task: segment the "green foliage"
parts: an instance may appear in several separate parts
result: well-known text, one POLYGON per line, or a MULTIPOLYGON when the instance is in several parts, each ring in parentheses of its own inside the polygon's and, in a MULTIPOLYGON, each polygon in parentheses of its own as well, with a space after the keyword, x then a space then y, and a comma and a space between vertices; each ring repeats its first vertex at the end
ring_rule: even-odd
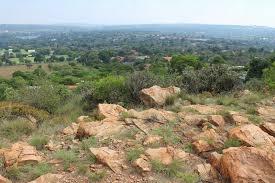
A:
POLYGON ((35 118, 38 122, 38 123, 43 121, 49 118, 49 114, 46 112, 42 110, 37 109, 31 106, 19 103, 13 102, 0 102, 0 118, 9 118, 13 116, 17 116, 26 117, 31 116, 35 118))
POLYGON ((242 144, 238 139, 230 138, 226 140, 224 144, 224 149, 225 149, 232 147, 240 147, 242 144))
POLYGON ((88 178, 90 182, 98 182, 103 179, 106 175, 106 172, 104 171, 98 171, 100 172, 90 173, 88 176, 88 178))
POLYGON ((263 80, 255 78, 251 78, 250 80, 245 83, 245 88, 251 91, 260 92, 258 91, 263 91, 265 87, 265 82, 263 80))
POLYGON ((272 66, 264 70, 264 80, 267 85, 272 89, 275 89, 275 62, 273 62, 272 66))
POLYGON ((269 67, 271 63, 270 62, 269 60, 265 60, 260 58, 254 58, 250 61, 249 65, 249 69, 246 77, 246 80, 250 80, 252 78, 262 78, 263 74, 263 70, 269 67))
POLYGON ((43 82, 39 85, 34 87, 27 87, 22 89, 18 91, 16 96, 13 98, 18 101, 24 102, 40 109, 46 110, 47 111, 51 113, 54 113, 58 108, 59 107, 65 103, 67 98, 69 98, 70 94, 67 88, 63 86, 58 85, 54 85, 48 82, 43 82))
POLYGON ((101 79, 95 83, 94 87, 94 95, 93 95, 96 100, 103 102, 105 101, 110 103, 114 103, 126 101, 126 100, 128 97, 128 95, 125 84, 125 78, 121 76, 110 76, 101 79))
POLYGON ((141 102, 140 101, 139 94, 142 89, 151 87, 160 83, 159 80, 156 75, 153 74, 147 71, 141 71, 139 72, 135 72, 129 75, 127 78, 126 84, 132 99, 135 101, 141 102))
POLYGON ((185 89, 189 92, 196 93, 207 92, 216 93, 229 92, 236 88, 241 86, 241 79, 240 79, 238 74, 235 72, 231 70, 227 66, 223 65, 212 65, 212 66, 201 68, 203 69, 197 70, 187 70, 183 72, 182 77, 182 85, 183 89, 185 89))
POLYGON ((248 117, 249 121, 255 124, 256 125, 260 125, 262 123, 262 119, 258 116, 254 114, 255 115, 249 115, 248 117))
POLYGON ((153 132, 154 134, 162 137, 163 138, 163 142, 167 145, 178 144, 180 141, 180 139, 174 131, 174 128, 176 123, 172 121, 170 121, 158 128, 153 130, 153 132))
POLYGON ((185 172, 186 173, 180 172, 177 174, 177 177, 181 182, 186 183, 195 183, 199 182, 200 178, 197 174, 193 173, 189 173, 185 172))
POLYGON ((34 130, 35 128, 31 122, 27 120, 21 119, 14 119, 16 120, 11 120, 7 121, 5 120, 1 122, 0 120, 0 136, 11 140, 14 141, 16 141, 22 138, 22 136, 26 135, 30 135, 34 130))
POLYGON ((81 148, 86 151, 90 151, 88 150, 93 147, 97 147, 98 143, 98 140, 94 137, 89 137, 89 138, 82 140, 81 144, 81 148))
POLYGON ((63 161, 64 170, 67 170, 69 168, 70 164, 71 164, 77 161, 77 156, 75 152, 71 150, 61 150, 57 151, 54 155, 55 158, 63 161))
POLYGON ((36 147, 37 150, 41 150, 45 148, 44 147, 48 142, 48 138, 46 136, 42 135, 36 135, 34 136, 30 139, 29 144, 36 147))
POLYGON ((132 148, 128 150, 127 149, 126 157, 127 155, 127 160, 132 163, 133 162, 140 157, 140 155, 144 153, 144 149, 141 147, 139 148, 132 148))
POLYGON ((177 56, 173 56, 172 60, 171 61, 171 68, 173 72, 176 72, 181 74, 187 67, 191 67, 195 69, 198 69, 202 67, 202 63, 199 60, 197 56, 191 55, 179 55, 177 56))

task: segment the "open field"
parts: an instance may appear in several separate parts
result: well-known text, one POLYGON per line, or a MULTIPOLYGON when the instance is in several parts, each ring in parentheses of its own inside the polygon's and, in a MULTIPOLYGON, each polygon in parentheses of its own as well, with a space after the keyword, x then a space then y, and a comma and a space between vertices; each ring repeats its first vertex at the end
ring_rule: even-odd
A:
POLYGON ((42 67, 46 72, 50 72, 48 66, 48 64, 34 64, 31 68, 27 68, 27 66, 26 65, 22 65, 8 66, 1 66, 0 69, 0 77, 2 77, 7 79, 11 78, 13 73, 16 71, 32 71, 36 69, 39 65, 42 65, 42 67))

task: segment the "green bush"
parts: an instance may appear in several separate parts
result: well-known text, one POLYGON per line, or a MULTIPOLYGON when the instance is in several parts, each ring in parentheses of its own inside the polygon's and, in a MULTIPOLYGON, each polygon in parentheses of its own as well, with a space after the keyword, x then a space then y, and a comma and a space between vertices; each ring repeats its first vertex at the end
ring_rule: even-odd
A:
POLYGON ((269 68, 264 70, 264 80, 268 86, 272 89, 275 89, 275 61, 270 68, 269 66, 269 68))
POLYGON ((48 142, 48 138, 42 135, 36 135, 34 136, 30 139, 29 144, 36 147, 37 150, 42 150, 44 147, 48 142))
POLYGON ((0 122, 0 136, 11 140, 14 141, 16 141, 20 139, 24 135, 29 135, 33 132, 35 128, 31 122, 27 120, 21 119, 18 119, 14 120, 4 121, 0 122))
POLYGON ((228 66, 222 65, 212 65, 212 66, 201 68, 203 69, 197 70, 185 70, 182 75, 182 86, 184 90, 185 88, 188 92, 195 93, 207 92, 216 93, 229 92, 237 88, 242 86, 242 82, 238 74, 230 69, 228 66))
POLYGON ((51 83, 47 82, 42 82, 41 84, 33 87, 26 87, 18 91, 16 96, 13 98, 18 101, 24 102, 40 109, 46 110, 47 111, 51 113, 53 113, 61 106, 65 104, 70 95, 69 91, 66 87, 59 85, 55 85, 51 83))
POLYGON ((98 103, 99 102, 117 103, 120 102, 127 102, 129 98, 128 92, 126 88, 125 78, 121 76, 110 76, 103 78, 94 83, 93 87, 92 96, 93 100, 98 103))
POLYGON ((142 89, 151 87, 154 85, 160 84, 159 83, 159 79, 153 74, 147 71, 142 71, 138 72, 135 72, 131 74, 127 77, 127 82, 126 80, 127 85, 127 89, 128 89, 132 99, 135 101, 140 102, 139 95, 139 93, 142 89))

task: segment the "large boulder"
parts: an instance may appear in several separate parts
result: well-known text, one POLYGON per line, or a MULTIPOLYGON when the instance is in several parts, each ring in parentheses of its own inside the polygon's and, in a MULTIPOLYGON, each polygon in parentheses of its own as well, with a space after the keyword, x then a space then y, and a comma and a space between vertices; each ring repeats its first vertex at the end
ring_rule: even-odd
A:
POLYGON ((247 124, 249 125, 246 125, 234 128, 229 131, 229 137, 232 138, 237 139, 244 143, 245 145, 250 146, 258 147, 259 146, 273 146, 275 143, 275 138, 271 136, 267 133, 263 131, 257 126, 252 124, 247 124))
POLYGON ((11 181, 4 177, 0 175, 0 183, 13 183, 11 181))
POLYGON ((212 124, 216 126, 221 127, 221 128, 224 127, 225 123, 225 121, 223 117, 224 116, 218 115, 211 115, 208 117, 208 121, 212 124))
POLYGON ((88 137, 92 136, 99 137, 109 137, 120 132, 124 127, 123 122, 116 119, 113 119, 107 118, 101 121, 89 122, 84 122, 79 124, 79 127, 77 131, 77 137, 88 137))
POLYGON ((252 147, 241 147, 237 148, 231 148, 224 150, 224 154, 221 158, 221 165, 220 169, 224 177, 229 179, 232 183, 249 182, 253 182, 270 183, 275 182, 275 153, 271 151, 268 151, 252 147))
POLYGON ((99 148, 90 148, 91 153, 96 157, 99 162, 103 164, 108 166, 110 169, 116 173, 122 172, 121 171, 121 169, 124 165, 124 160, 122 152, 120 152, 110 149, 107 147, 103 147, 99 148))
POLYGON ((99 104, 98 107, 98 113, 99 115, 104 117, 107 118, 117 118, 121 115, 120 114, 127 111, 126 109, 119 105, 113 104, 99 104))
POLYGON ((167 98, 174 95, 179 94, 181 90, 179 89, 181 88, 174 87, 162 88, 158 86, 153 86, 153 87, 141 90, 140 94, 140 98, 142 102, 146 105, 151 106, 161 106, 165 104, 167 98))
POLYGON ((35 180, 28 183, 63 183, 63 178, 64 176, 60 174, 54 174, 48 173, 50 174, 46 174, 41 176, 35 180))
POLYGON ((13 144, 11 148, 6 150, 3 152, 4 162, 6 167, 9 167, 15 164, 15 165, 22 166, 20 165, 33 164, 38 163, 42 161, 42 157, 40 156, 38 151, 34 148, 36 147, 31 146, 27 143, 23 142, 19 142, 14 144, 13 144))

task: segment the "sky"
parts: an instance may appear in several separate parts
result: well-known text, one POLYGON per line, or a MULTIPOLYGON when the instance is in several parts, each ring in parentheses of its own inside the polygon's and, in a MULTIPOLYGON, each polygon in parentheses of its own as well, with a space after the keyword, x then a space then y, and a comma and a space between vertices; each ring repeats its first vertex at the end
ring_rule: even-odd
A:
POLYGON ((0 0, 0 24, 84 24, 107 25, 142 24, 190 23, 209 24, 249 25, 268 26, 275 27, 275 0, 0 0))

